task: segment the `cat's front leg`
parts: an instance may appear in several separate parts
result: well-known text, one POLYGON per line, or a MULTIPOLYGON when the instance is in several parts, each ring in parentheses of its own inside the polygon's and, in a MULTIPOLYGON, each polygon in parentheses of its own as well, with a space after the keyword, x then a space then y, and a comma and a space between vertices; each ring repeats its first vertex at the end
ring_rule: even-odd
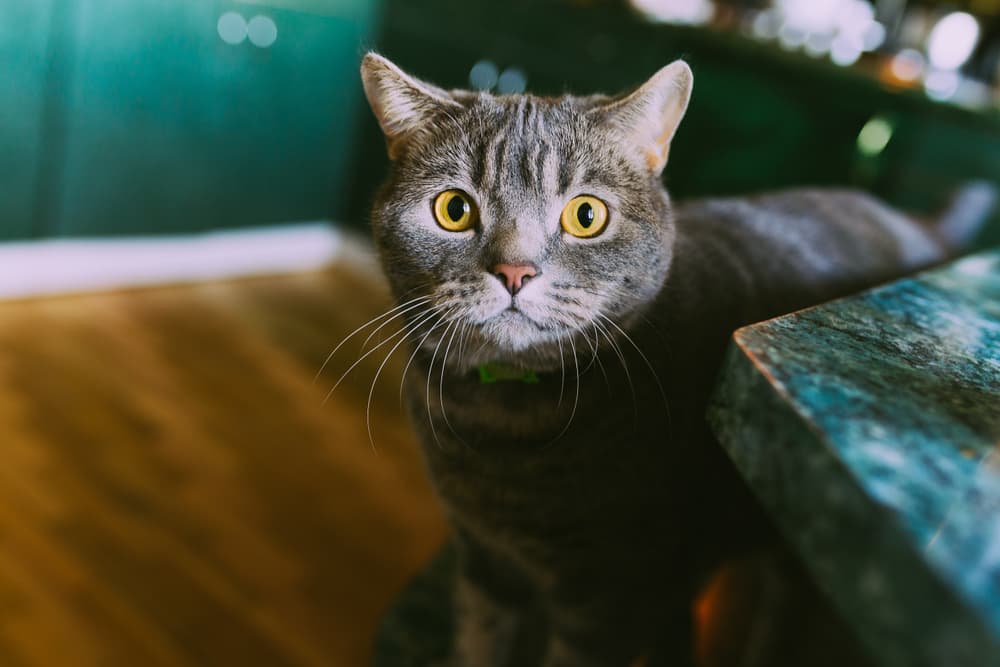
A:
POLYGON ((519 624, 519 609, 501 603, 492 597, 477 584, 464 575, 460 575, 455 592, 456 630, 451 667, 504 667, 511 664, 511 653, 516 641, 519 624))
MULTIPOLYGON (((640 651, 623 644, 620 650, 608 650, 611 645, 595 646, 595 636, 584 638, 557 631, 551 635, 545 655, 544 667, 693 667, 693 655, 683 648, 671 651, 667 654, 659 653, 647 647, 640 651)), ((601 635, 602 628, 595 628, 595 635, 601 635)))
MULTIPOLYGON (((595 619, 595 623, 587 629, 579 627, 572 631, 560 626, 557 621, 549 640, 543 663, 544 667, 630 667, 644 663, 639 648, 614 631, 609 632, 609 626, 595 619)), ((608 623, 614 625, 609 618, 608 623)))
POLYGON ((572 602, 555 598, 548 601, 551 630, 543 666, 549 667, 693 667, 691 620, 688 604, 668 603, 665 596, 652 597, 624 595, 618 590, 605 597, 594 587, 574 596, 572 602))
POLYGON ((459 560, 460 566, 455 591, 456 632, 451 663, 452 667, 515 667, 523 663, 525 646, 525 621, 530 615, 535 592, 529 582, 515 567, 468 536, 460 533, 458 540, 459 560))

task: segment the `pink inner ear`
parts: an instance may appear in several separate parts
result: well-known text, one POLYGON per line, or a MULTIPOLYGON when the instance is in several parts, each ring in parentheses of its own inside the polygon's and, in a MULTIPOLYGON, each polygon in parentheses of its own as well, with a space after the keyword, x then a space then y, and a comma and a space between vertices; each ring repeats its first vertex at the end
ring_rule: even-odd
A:
POLYGON ((671 118, 670 125, 664 128, 660 135, 656 139, 656 145, 661 148, 668 147, 676 126, 675 122, 671 118))
POLYGON ((654 145, 647 150, 647 161, 651 169, 658 170, 663 169, 668 159, 672 137, 677 127, 677 121, 672 117, 677 115, 671 113, 667 120, 667 124, 663 129, 659 136, 655 138, 654 145))
POLYGON ((663 109, 660 121, 662 129, 647 152, 647 160, 651 169, 662 170, 668 159, 672 139, 683 117, 687 104, 674 99, 667 100, 667 106, 663 109))
POLYGON ((650 170, 655 171, 662 170, 668 159, 670 145, 669 141, 662 144, 658 144, 654 147, 649 148, 646 152, 646 159, 650 170))

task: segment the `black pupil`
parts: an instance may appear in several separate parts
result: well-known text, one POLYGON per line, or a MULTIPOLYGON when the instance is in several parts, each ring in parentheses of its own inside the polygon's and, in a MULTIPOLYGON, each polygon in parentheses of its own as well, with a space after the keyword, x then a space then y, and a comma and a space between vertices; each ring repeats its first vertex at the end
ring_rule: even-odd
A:
POLYGON ((593 208, 590 203, 582 203, 577 210, 577 216, 579 224, 584 228, 589 228, 594 221, 595 215, 593 208))
POLYGON ((457 222, 467 213, 469 208, 467 203, 461 196, 455 195, 449 201, 447 205, 447 212, 452 221, 457 222))

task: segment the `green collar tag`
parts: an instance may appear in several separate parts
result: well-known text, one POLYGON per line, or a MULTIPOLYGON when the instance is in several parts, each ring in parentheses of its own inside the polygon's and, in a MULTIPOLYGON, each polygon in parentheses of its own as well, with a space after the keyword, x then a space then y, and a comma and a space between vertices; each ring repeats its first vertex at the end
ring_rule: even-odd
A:
POLYGON ((501 381, 519 381, 526 384, 536 384, 540 381, 535 371, 518 369, 507 365, 495 363, 488 363, 478 366, 480 382, 484 384, 489 384, 501 381))

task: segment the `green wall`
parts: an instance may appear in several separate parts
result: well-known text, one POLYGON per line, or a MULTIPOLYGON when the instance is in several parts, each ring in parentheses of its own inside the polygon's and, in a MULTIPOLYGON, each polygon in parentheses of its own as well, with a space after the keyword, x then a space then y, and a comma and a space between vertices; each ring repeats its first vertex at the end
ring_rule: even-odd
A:
MULTIPOLYGON (((735 194, 796 185, 850 185, 869 189, 899 206, 926 214, 939 209, 962 182, 1000 175, 1000 126, 996 114, 980 114, 932 102, 920 94, 889 91, 867 76, 735 35, 647 24, 616 3, 582 3, 563 0, 509 0, 504 3, 463 0, 176 0, 169 2, 126 0, 0 0, 5 18, 0 29, 0 238, 175 232, 322 218, 365 224, 372 195, 387 167, 381 135, 363 100, 357 69, 362 52, 375 46, 410 71, 447 87, 467 87, 469 68, 482 58, 527 72, 529 89, 541 93, 616 91, 639 82, 676 57, 686 57, 697 73, 693 103, 673 148, 665 177, 676 197, 735 194), (215 30, 219 16, 229 11, 272 18, 279 32, 271 48, 226 44, 215 30), (863 156, 856 147, 859 130, 875 116, 890 120, 895 132, 884 152, 863 156)), ((984 236, 984 243, 1000 243, 1000 223, 984 236)))
POLYGON ((39 0, 32 2, 17 2, 13 0, 0 0, 4 18, 0 22, 0 137, 0 238, 22 238, 33 234, 34 217, 33 213, 43 152, 43 119, 46 113, 45 88, 53 0, 39 0))
POLYGON ((278 3, 209 1, 141 2, 134 0, 53 0, 46 2, 0 0, 14 12, 14 21, 0 22, 0 61, 13 78, 0 77, 0 115, 14 119, 1 125, 0 142, 13 148, 0 154, 0 184, 5 194, 0 212, 0 238, 175 232, 336 216, 340 211, 333 185, 344 180, 363 108, 356 68, 360 52, 370 43, 377 4, 360 0, 288 0, 278 3), (257 48, 248 39, 235 46, 222 41, 215 27, 220 15, 228 11, 269 17, 277 27, 277 39, 270 48, 257 48))

